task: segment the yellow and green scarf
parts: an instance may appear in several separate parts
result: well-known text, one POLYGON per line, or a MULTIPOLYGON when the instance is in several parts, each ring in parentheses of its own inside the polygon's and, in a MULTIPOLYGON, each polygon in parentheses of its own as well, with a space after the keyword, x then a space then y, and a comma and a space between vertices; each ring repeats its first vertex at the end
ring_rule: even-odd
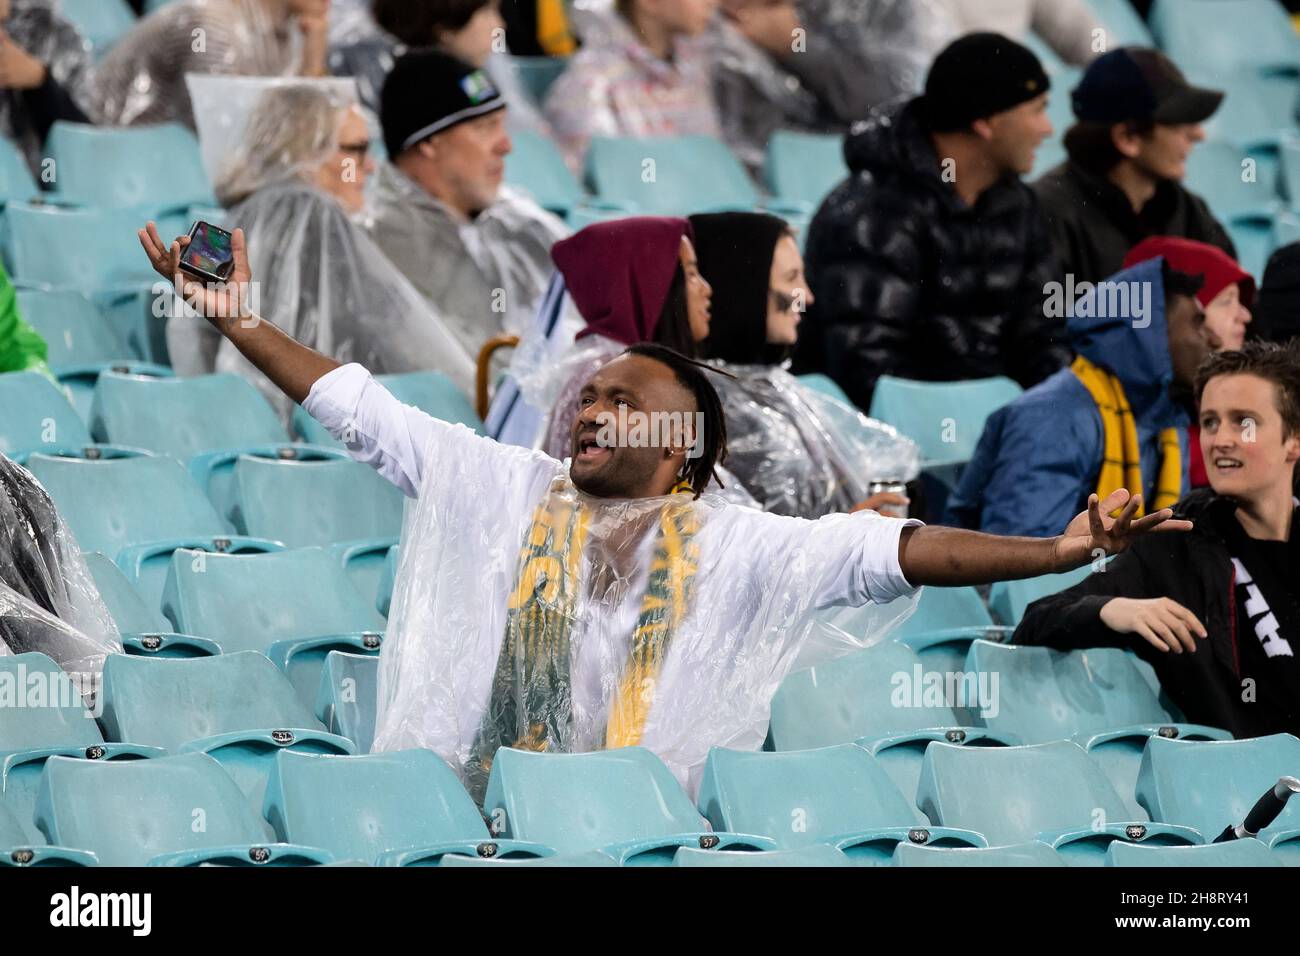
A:
MULTIPOLYGON (((1141 471, 1140 454, 1136 422, 1120 380, 1110 372, 1079 355, 1072 364, 1072 370, 1090 394, 1098 408, 1103 423, 1104 453, 1096 489, 1097 496, 1103 500, 1112 492, 1122 487, 1134 494, 1144 493, 1145 485, 1141 471)), ((1162 429, 1159 438, 1161 450, 1154 507, 1156 511, 1173 506, 1180 498, 1182 487, 1182 458, 1178 427, 1162 429)), ((1139 517, 1146 513, 1145 503, 1135 513, 1139 517)))
MULTIPOLYGON (((508 599, 506 632, 495 670, 489 701, 466 773, 470 792, 482 800, 495 751, 502 746, 539 751, 561 748, 569 738, 572 710, 570 651, 590 515, 570 485, 558 478, 535 512, 520 553, 515 582, 508 599)), ((651 568, 625 668, 609 706, 603 746, 610 748, 639 744, 654 696, 656 683, 675 631, 687 611, 692 582, 698 569, 698 544, 693 540, 700 526, 690 487, 682 483, 672 491, 677 499, 660 510, 651 568)))

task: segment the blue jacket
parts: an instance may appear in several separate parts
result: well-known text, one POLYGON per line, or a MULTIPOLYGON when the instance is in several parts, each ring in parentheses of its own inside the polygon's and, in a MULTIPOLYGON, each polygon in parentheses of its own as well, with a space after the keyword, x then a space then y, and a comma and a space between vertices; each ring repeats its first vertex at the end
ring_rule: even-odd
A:
MULTIPOLYGON (((994 533, 1039 536, 1058 535, 1073 517, 1085 508, 1088 495, 1095 491, 1104 451, 1102 418, 1091 395, 1068 366, 1029 390, 988 418, 973 456, 948 504, 947 523, 994 533)), ((1160 432, 1169 426, 1184 429, 1190 423, 1186 411, 1170 398, 1171 370, 1160 257, 1122 271, 1077 299, 1067 325, 1074 350, 1119 377, 1137 422, 1145 501, 1153 500, 1158 473, 1160 432), (1149 315, 1142 316, 1141 302, 1131 293, 1149 289, 1149 315), (1125 284, 1129 300, 1107 293, 1125 284)), ((1187 487, 1187 441, 1182 435, 1183 489, 1187 487)))

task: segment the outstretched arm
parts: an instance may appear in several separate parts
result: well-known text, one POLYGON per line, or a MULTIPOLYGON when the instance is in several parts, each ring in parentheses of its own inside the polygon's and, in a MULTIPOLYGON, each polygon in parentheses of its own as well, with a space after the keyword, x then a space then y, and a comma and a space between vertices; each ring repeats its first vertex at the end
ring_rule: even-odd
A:
POLYGON ((904 529, 899 542, 899 562, 904 575, 912 585, 960 586, 1033 577, 1078 568, 1100 557, 1123 552, 1140 535, 1154 531, 1189 531, 1191 522, 1172 519, 1172 511, 1168 509, 1134 520, 1142 496, 1130 497, 1128 490, 1119 489, 1100 503, 1096 495, 1089 496, 1088 511, 1076 517, 1060 536, 1053 538, 1005 537, 958 529, 937 527, 912 527, 904 529), (1120 514, 1112 519, 1108 514, 1122 506, 1120 514))
POLYGON ((207 285, 183 273, 179 267, 180 258, 190 239, 182 237, 167 245, 160 236, 155 223, 151 221, 137 235, 155 270, 173 286, 180 297, 206 319, 250 361, 293 401, 302 404, 316 381, 339 366, 338 362, 297 342, 275 326, 247 308, 248 291, 252 278, 242 228, 233 232, 232 249, 235 265, 230 280, 218 285, 207 285))

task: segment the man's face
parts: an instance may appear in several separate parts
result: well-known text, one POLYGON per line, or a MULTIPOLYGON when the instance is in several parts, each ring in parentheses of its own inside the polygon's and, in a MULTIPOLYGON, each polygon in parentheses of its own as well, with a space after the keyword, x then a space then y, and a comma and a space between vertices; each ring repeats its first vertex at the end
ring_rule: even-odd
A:
POLYGON ((1200 405, 1201 447, 1210 483, 1217 493, 1244 499, 1259 497, 1278 488, 1290 491, 1296 462, 1300 457, 1300 435, 1285 436, 1282 418, 1278 406, 1278 388, 1271 382, 1250 373, 1213 377, 1204 388, 1200 405))
POLYGON ((622 355, 603 366, 582 389, 572 435, 571 480, 580 491, 601 498, 631 498, 655 496, 670 493, 675 477, 686 460, 686 450, 695 433, 673 434, 671 430, 645 427, 642 435, 650 441, 635 441, 637 420, 648 423, 657 412, 662 422, 672 417, 680 421, 692 420, 697 409, 692 394, 678 382, 672 370, 656 360, 636 355, 622 355), (615 434, 612 422, 627 421, 631 427, 606 447, 602 447, 601 440, 615 434))
POLYGON ((1053 133, 1053 127, 1047 112, 1048 92, 1040 96, 990 117, 986 121, 989 132, 987 140, 991 157, 1001 170, 1023 176, 1032 171, 1038 146, 1053 133))
POLYGON ((1136 165, 1153 178, 1179 181, 1185 177, 1187 170, 1187 160, 1195 145, 1206 138, 1201 124, 1180 124, 1176 125, 1156 125, 1149 134, 1122 138, 1117 145, 1122 153, 1129 156, 1136 165))
POLYGON ((1239 350, 1244 343, 1247 327, 1253 317, 1241 300, 1239 283, 1233 283, 1221 290, 1205 308, 1206 326, 1219 340, 1224 350, 1239 350))
POLYGON ((1169 298, 1166 305, 1166 318, 1168 329, 1168 342, 1174 382, 1185 388, 1192 388, 1197 370, 1210 351, 1217 350, 1222 346, 1219 340, 1205 325, 1205 313, 1193 296, 1176 295, 1169 298))
POLYGON ((463 122, 431 138, 435 162, 448 193, 443 200, 468 215, 474 215, 492 205, 497 198, 504 176, 506 156, 511 152, 512 144, 506 129, 506 109, 501 109, 487 115, 463 122))
POLYGON ((364 190, 367 179, 376 166, 370 152, 370 130, 362 113, 355 107, 343 113, 339 128, 339 148, 317 171, 317 185, 335 197, 349 213, 360 212, 364 205, 364 190))

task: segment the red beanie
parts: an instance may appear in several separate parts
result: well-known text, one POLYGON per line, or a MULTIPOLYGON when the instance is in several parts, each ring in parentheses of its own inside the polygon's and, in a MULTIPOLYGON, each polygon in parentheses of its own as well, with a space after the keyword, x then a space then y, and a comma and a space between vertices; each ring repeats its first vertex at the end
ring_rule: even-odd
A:
POLYGON ((1205 243, 1169 236, 1155 236, 1145 239, 1130 250, 1124 260, 1124 268, 1162 256, 1172 269, 1187 274, 1204 276, 1204 282, 1196 297, 1204 308, 1224 289, 1234 283, 1240 284, 1240 297, 1243 305, 1249 307, 1255 295, 1255 280, 1234 260, 1219 248, 1205 243))

